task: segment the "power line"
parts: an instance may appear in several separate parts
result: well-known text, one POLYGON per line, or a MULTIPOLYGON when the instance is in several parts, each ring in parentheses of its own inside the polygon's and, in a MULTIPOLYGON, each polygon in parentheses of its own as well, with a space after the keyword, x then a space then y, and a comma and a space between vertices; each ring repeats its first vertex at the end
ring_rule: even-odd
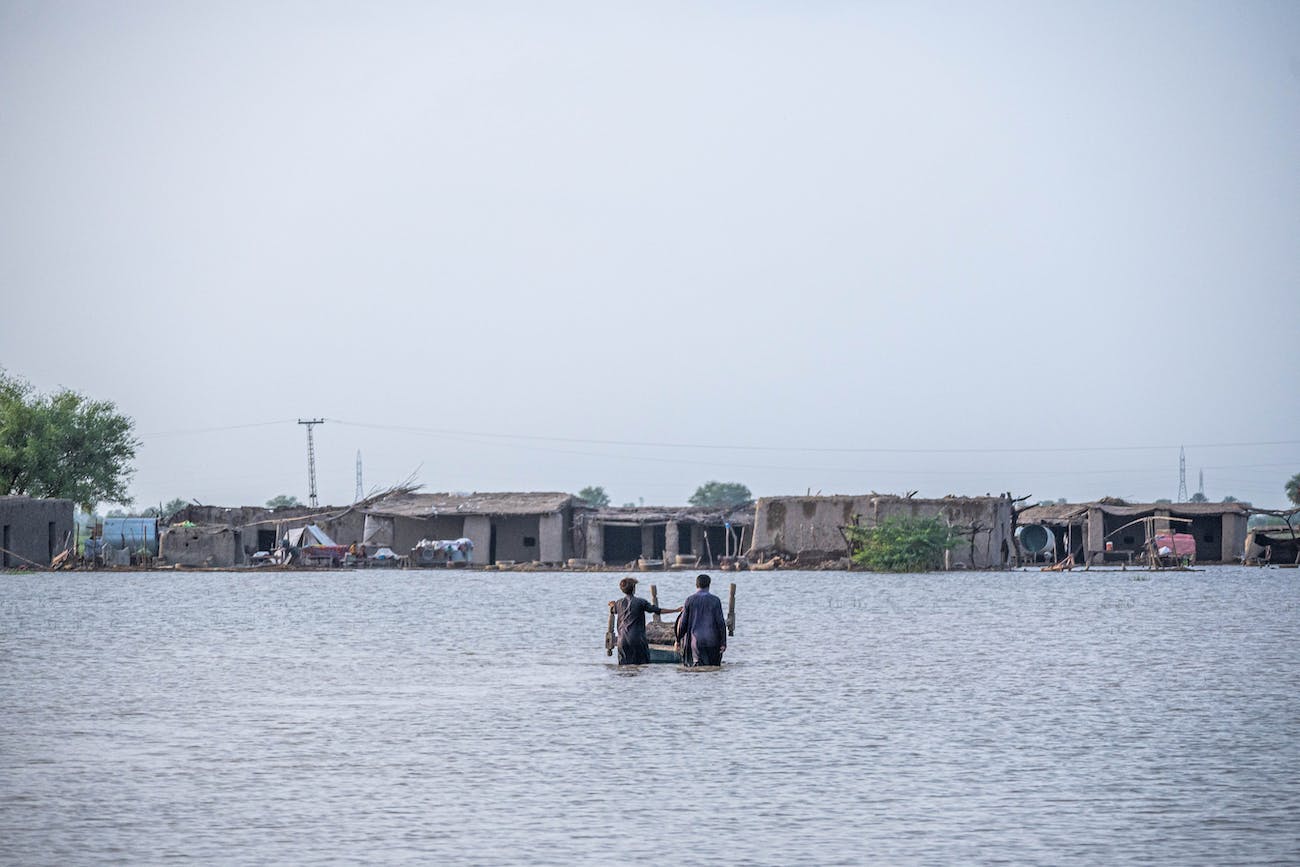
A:
POLYGON ((141 434, 140 439, 149 439, 173 436, 192 435, 277 425, 294 423, 293 419, 281 420, 202 428, 186 429, 141 434))
MULTIPOLYGON (((355 422, 337 419, 328 419, 335 423, 354 427, 437 436, 465 436, 498 439, 630 447, 751 451, 781 451, 823 453, 922 454, 1063 453, 1133 451, 1156 451, 1182 447, 1163 445, 1097 446, 1089 447, 1005 447, 983 448, 912 448, 775 446, 757 445, 660 442, 547 436, 515 434, 355 422)), ((1215 448, 1252 447, 1300 444, 1300 440, 1208 443, 1191 444, 1192 448, 1215 448)))

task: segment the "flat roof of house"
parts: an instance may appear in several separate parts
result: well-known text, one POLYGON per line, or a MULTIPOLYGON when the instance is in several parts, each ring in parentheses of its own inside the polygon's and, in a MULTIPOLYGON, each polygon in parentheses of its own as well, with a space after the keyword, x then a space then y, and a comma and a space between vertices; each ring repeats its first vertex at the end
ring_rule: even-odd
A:
POLYGON ((557 492, 474 492, 470 493, 403 493, 384 498, 362 508, 364 512, 380 516, 426 518, 442 515, 526 515, 555 513, 578 502, 572 494, 557 492))
POLYGON ((596 509, 594 513, 595 520, 607 524, 650 524, 669 523, 722 524, 727 522, 748 526, 754 523, 754 506, 752 503, 730 508, 699 506, 631 506, 625 507, 607 506, 596 509))
POLYGON ((1018 518, 1018 524, 1065 523, 1083 518, 1090 509, 1095 508, 1108 515, 1127 517, 1136 517, 1162 510, 1175 517, 1200 517, 1233 514, 1248 515, 1250 508, 1239 502, 1215 503, 1184 502, 1180 503, 1129 503, 1119 500, 1102 500, 1088 503, 1044 504, 1023 509, 1018 518))

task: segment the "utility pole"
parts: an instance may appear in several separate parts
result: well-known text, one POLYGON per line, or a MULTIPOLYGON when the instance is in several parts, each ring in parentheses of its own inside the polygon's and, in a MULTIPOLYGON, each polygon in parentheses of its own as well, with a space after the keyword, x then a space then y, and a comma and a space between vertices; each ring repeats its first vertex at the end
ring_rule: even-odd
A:
POLYGON ((356 455, 356 485, 354 499, 354 503, 360 501, 363 496, 362 456, 359 449, 356 455))
POLYGON ((1179 486, 1177 502, 1186 502, 1188 498, 1186 482, 1185 453, 1185 449, 1180 446, 1179 473, 1179 486))
POLYGON ((298 424, 306 426, 307 434, 309 483, 309 498, 310 506, 317 507, 318 503, 316 480, 314 447, 313 430, 314 426, 326 422, 322 417, 315 419, 299 419, 298 424))
POLYGON ((1198 488, 1198 492, 1204 497, 1204 473, 1203 469, 1199 470, 1198 488))

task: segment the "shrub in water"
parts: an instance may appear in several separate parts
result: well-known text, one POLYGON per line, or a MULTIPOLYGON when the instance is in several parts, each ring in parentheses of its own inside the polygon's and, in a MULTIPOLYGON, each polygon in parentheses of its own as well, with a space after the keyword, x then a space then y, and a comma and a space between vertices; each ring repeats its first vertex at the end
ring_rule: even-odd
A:
POLYGON ((850 555, 855 563, 873 571, 894 572, 921 572, 943 568, 944 552, 954 547, 961 539, 952 528, 938 517, 921 518, 905 516, 892 516, 873 527, 852 526, 844 528, 844 534, 849 543, 850 555))

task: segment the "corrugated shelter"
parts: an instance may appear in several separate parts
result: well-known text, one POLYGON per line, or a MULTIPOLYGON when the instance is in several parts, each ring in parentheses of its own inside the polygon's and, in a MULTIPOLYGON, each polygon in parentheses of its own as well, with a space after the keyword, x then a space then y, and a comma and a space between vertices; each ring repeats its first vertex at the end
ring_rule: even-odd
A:
POLYGON ((152 555, 158 554, 158 519, 150 517, 106 517, 103 522, 103 531, 102 538, 107 547, 119 549, 125 548, 135 552, 143 550, 152 555))
POLYGON ((423 493, 402 492, 364 505, 364 530, 362 539, 368 550, 385 545, 400 553, 410 551, 422 540, 469 538, 473 544, 471 563, 487 565, 505 561, 561 564, 572 556, 574 511, 585 507, 572 494, 553 492, 528 493, 524 492, 423 493))

